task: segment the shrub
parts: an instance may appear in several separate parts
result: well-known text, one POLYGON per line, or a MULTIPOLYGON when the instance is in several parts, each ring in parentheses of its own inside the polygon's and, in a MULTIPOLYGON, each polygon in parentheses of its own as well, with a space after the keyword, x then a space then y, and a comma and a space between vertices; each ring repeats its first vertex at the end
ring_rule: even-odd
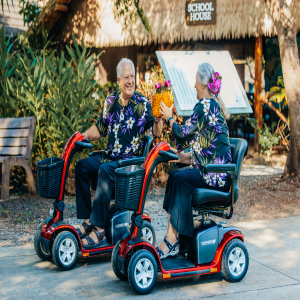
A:
MULTIPOLYGON (((33 150, 32 162, 34 163, 46 157, 55 156, 60 156, 66 141, 77 131, 83 132, 95 123, 100 114, 103 103, 108 94, 108 88, 116 90, 116 85, 110 83, 102 87, 94 78, 95 74, 95 62, 102 53, 95 55, 90 53, 83 43, 80 48, 73 36, 74 47, 67 47, 65 52, 58 53, 56 49, 51 49, 48 42, 43 49, 31 49, 29 45, 20 38, 14 41, 6 40, 5 33, 5 26, 2 27, 0 38, 0 117, 15 117, 36 116, 37 120, 33 150), (15 52, 11 52, 15 47, 15 52)), ((88 150, 77 155, 72 161, 70 168, 72 171, 76 162, 87 154, 88 150)), ((107 139, 101 139, 95 142, 97 148, 102 149, 106 147, 107 139)))

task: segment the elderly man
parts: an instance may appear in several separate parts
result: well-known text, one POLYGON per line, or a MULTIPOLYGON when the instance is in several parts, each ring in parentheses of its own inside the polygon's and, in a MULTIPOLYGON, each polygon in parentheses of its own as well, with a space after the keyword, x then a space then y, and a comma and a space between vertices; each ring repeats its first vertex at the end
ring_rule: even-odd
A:
POLYGON ((111 197, 115 182, 115 169, 118 168, 117 160, 126 158, 140 156, 143 148, 143 138, 146 132, 152 133, 157 136, 161 135, 162 126, 162 122, 160 118, 154 118, 150 104, 144 96, 135 91, 135 71, 133 63, 130 59, 122 58, 117 67, 117 79, 120 90, 109 95, 105 101, 102 112, 96 124, 86 131, 84 135, 88 140, 93 141, 108 135, 108 144, 104 154, 87 158, 79 161, 76 166, 75 171, 76 191, 77 213, 77 218, 85 220, 78 230, 80 237, 85 248, 93 248, 100 247, 106 243, 105 230, 106 221, 111 197), (90 187, 90 179, 98 177, 97 187, 93 204, 91 204, 90 187))

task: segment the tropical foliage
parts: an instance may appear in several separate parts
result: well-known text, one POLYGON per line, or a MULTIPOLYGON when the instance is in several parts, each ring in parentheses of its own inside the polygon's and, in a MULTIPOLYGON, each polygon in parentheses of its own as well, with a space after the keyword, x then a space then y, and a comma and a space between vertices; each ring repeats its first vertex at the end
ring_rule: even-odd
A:
POLYGON ((275 102, 279 104, 279 109, 280 111, 285 108, 284 107, 288 105, 285 88, 284 81, 282 76, 279 76, 277 82, 277 86, 275 86, 270 89, 270 94, 272 95, 269 100, 272 102, 275 102))
POLYGON ((139 0, 116 0, 115 5, 117 9, 118 13, 117 17, 124 16, 125 16, 125 26, 126 24, 126 17, 129 17, 130 21, 131 21, 135 20, 138 15, 140 17, 143 24, 148 33, 151 33, 151 30, 149 22, 146 17, 143 10, 140 5, 139 0))
MULTIPOLYGON (((36 116, 37 120, 33 151, 33 164, 46 157, 53 156, 60 156, 65 143, 72 134, 77 131, 84 132, 96 121, 100 113, 103 102, 108 93, 108 88, 116 90, 116 85, 100 86, 98 82, 94 80, 95 72, 95 63, 101 54, 95 55, 90 53, 83 43, 79 46, 74 38, 74 47, 66 47, 66 51, 60 53, 55 49, 51 49, 48 42, 43 49, 31 49, 29 45, 21 41, 20 37, 13 41, 5 38, 5 26, 3 26, 0 36, 0 117, 13 117, 36 116)), ((101 139, 96 142, 96 147, 102 149, 106 147, 106 139, 101 139)), ((78 159, 82 158, 88 153, 80 153, 72 160, 71 170, 78 159)))

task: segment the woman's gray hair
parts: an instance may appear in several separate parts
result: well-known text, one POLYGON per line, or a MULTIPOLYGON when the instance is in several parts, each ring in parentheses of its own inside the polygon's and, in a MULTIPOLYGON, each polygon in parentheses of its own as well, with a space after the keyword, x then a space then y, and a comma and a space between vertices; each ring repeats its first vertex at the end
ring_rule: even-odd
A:
POLYGON ((133 68, 134 72, 135 75, 135 68, 133 63, 130 59, 126 58, 122 58, 118 64, 116 69, 117 71, 117 76, 120 80, 121 79, 122 73, 122 65, 125 64, 131 64, 133 68))
MULTIPOLYGON (((197 73, 198 79, 200 83, 208 86, 212 77, 212 73, 215 72, 215 71, 211 64, 207 63, 203 63, 199 65, 198 64, 198 69, 197 73)), ((208 87, 208 91, 211 93, 211 97, 217 101, 217 102, 221 108, 226 119, 228 119, 230 118, 230 114, 228 113, 227 112, 225 105, 219 93, 214 95, 208 87)))

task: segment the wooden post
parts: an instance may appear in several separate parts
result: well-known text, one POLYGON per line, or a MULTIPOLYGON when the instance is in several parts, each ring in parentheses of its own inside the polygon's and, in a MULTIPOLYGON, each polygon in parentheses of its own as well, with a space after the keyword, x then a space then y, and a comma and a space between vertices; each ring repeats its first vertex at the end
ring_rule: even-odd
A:
MULTIPOLYGON (((257 37, 256 36, 255 45, 255 75, 254 96, 254 114, 255 118, 258 122, 259 127, 262 129, 262 104, 260 98, 261 86, 262 64, 262 37, 261 35, 257 37)), ((254 146, 254 152, 259 152, 259 135, 257 131, 255 129, 254 146)))
MULTIPOLYGON (((164 49, 164 45, 162 42, 158 47, 158 51, 163 51, 164 49)), ((158 60, 157 59, 157 64, 159 69, 161 69, 161 67, 158 60)))

